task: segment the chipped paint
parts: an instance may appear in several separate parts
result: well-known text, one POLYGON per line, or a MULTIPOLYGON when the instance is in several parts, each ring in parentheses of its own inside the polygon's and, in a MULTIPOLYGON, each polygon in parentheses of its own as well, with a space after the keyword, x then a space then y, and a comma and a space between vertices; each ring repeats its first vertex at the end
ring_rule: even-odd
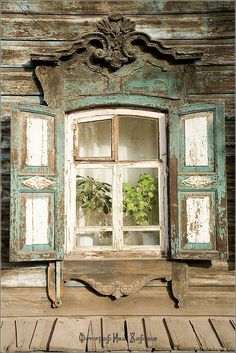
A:
POLYGON ((210 243, 210 202, 209 197, 188 197, 186 201, 187 232, 187 236, 188 242, 193 243, 210 243))

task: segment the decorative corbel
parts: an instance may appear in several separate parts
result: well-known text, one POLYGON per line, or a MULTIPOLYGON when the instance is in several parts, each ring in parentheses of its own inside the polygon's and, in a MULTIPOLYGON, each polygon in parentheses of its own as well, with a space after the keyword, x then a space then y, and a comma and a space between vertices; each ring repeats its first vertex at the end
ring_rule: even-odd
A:
POLYGON ((184 299, 187 293, 188 289, 188 265, 185 263, 181 262, 173 261, 172 266, 172 278, 171 282, 172 292, 173 296, 177 299, 178 303, 178 308, 183 307, 184 299))
POLYGON ((56 261, 54 262, 50 262, 47 269, 47 290, 48 296, 50 299, 52 303, 52 307, 55 308, 60 307, 62 303, 62 298, 64 290, 63 276, 62 271, 62 262, 60 261, 56 261))

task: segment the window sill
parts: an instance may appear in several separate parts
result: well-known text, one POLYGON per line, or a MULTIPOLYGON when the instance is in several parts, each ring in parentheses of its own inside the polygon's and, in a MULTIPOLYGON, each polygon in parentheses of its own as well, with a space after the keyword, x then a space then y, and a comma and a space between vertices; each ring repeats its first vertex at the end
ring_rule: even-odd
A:
POLYGON ((64 260, 67 261, 73 261, 80 260, 78 261, 84 260, 101 259, 104 261, 109 260, 107 261, 118 260, 133 260, 131 259, 148 260, 153 259, 155 260, 160 259, 165 259, 167 258, 166 254, 165 254, 158 249, 159 250, 149 250, 151 249, 143 250, 143 249, 138 251, 134 250, 129 250, 119 251, 111 250, 97 251, 93 250, 81 251, 73 251, 69 254, 64 256, 64 260))

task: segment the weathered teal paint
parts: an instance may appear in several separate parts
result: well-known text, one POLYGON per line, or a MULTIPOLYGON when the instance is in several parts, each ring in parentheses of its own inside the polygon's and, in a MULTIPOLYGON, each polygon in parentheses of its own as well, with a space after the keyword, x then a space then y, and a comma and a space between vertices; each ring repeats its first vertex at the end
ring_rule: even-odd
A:
MULTIPOLYGON (((210 172, 214 172, 214 139, 213 132, 215 128, 213 122, 215 120, 213 115, 213 119, 208 118, 207 121, 207 139, 208 145, 207 143, 208 153, 208 166, 186 166, 185 163, 185 121, 183 118, 184 116, 190 114, 188 113, 182 113, 179 115, 180 121, 180 154, 179 172, 187 173, 210 172)), ((214 112, 214 109, 211 110, 207 109, 203 109, 196 112, 208 112, 213 110, 214 112)), ((195 111, 191 112, 194 113, 195 111)))
POLYGON ((75 101, 71 101, 69 105, 66 107, 65 111, 68 112, 85 109, 94 108, 113 106, 119 107, 137 107, 149 109, 154 109, 152 108, 158 109, 162 111, 168 111, 171 107, 173 103, 173 100, 157 97, 153 97, 142 95, 128 95, 119 94, 115 95, 85 96, 75 101))
POLYGON ((44 106, 38 106, 18 105, 12 107, 11 130, 11 203, 10 228, 10 261, 33 261, 62 259, 64 255, 64 194, 64 113, 56 109, 52 109, 44 106), (54 167, 52 171, 46 168, 44 173, 39 167, 29 168, 28 167, 21 169, 19 164, 22 158, 22 149, 25 142, 22 138, 25 127, 21 122, 23 121, 25 112, 31 112, 32 116, 40 114, 55 117, 54 121, 55 133, 56 137, 54 141, 55 145, 49 144, 48 149, 54 149, 54 167), (23 200, 26 195, 36 196, 48 196, 50 200, 50 221, 48 225, 48 234, 49 244, 25 245, 25 205, 23 200), (36 190, 25 186, 23 182, 36 175, 44 176, 54 183, 49 189, 36 190))
POLYGON ((225 164, 225 150, 224 127, 224 111, 223 106, 220 101, 218 104, 194 104, 185 106, 176 113, 173 113, 170 117, 170 159, 176 159, 178 162, 176 167, 176 171, 171 174, 176 175, 177 181, 176 196, 171 197, 175 197, 176 201, 173 207, 178 209, 178 215, 177 219, 171 219, 171 226, 174 230, 171 242, 171 246, 172 256, 177 259, 185 258, 206 259, 210 259, 217 258, 225 261, 228 257, 226 201, 226 187, 225 164), (213 124, 208 131, 208 142, 211 147, 209 150, 211 160, 208 167, 195 167, 197 168, 184 167, 184 140, 183 129, 180 116, 202 111, 214 111, 214 119, 213 124), (183 234, 183 227, 185 214, 182 207, 182 195, 197 195, 211 195, 211 206, 212 218, 215 222, 214 229, 214 236, 209 243, 201 243, 195 244, 186 242, 186 234, 183 234), (184 184, 183 180, 195 175, 200 175, 206 177, 213 182, 207 186, 195 188, 184 184))

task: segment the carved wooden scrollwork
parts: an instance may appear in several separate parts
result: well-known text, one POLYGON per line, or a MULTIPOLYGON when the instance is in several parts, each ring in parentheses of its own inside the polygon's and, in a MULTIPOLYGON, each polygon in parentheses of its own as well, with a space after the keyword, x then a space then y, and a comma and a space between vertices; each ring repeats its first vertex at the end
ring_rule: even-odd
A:
POLYGON ((127 296, 136 292, 142 288, 146 284, 159 276, 153 275, 142 275, 137 276, 137 275, 133 278, 128 277, 128 278, 122 280, 118 279, 112 279, 108 280, 106 279, 103 281, 95 276, 81 275, 76 278, 77 280, 81 280, 90 285, 94 290, 103 295, 107 296, 111 296, 117 299, 121 298, 123 296, 127 296))
POLYGON ((52 53, 47 52, 41 53, 36 53, 31 55, 31 59, 37 61, 42 61, 50 63, 56 63, 60 65, 65 60, 71 60, 73 63, 73 55, 86 49, 90 60, 95 64, 99 64, 107 66, 114 71, 119 69, 126 64, 133 62, 137 59, 137 46, 142 42, 146 49, 156 52, 159 57, 163 59, 175 61, 193 61, 201 58, 202 53, 198 52, 185 54, 177 52, 169 48, 165 48, 159 41, 153 40, 146 34, 141 32, 135 31, 135 22, 119 14, 112 14, 96 23, 96 31, 84 34, 69 47, 62 50, 58 50, 52 53))

